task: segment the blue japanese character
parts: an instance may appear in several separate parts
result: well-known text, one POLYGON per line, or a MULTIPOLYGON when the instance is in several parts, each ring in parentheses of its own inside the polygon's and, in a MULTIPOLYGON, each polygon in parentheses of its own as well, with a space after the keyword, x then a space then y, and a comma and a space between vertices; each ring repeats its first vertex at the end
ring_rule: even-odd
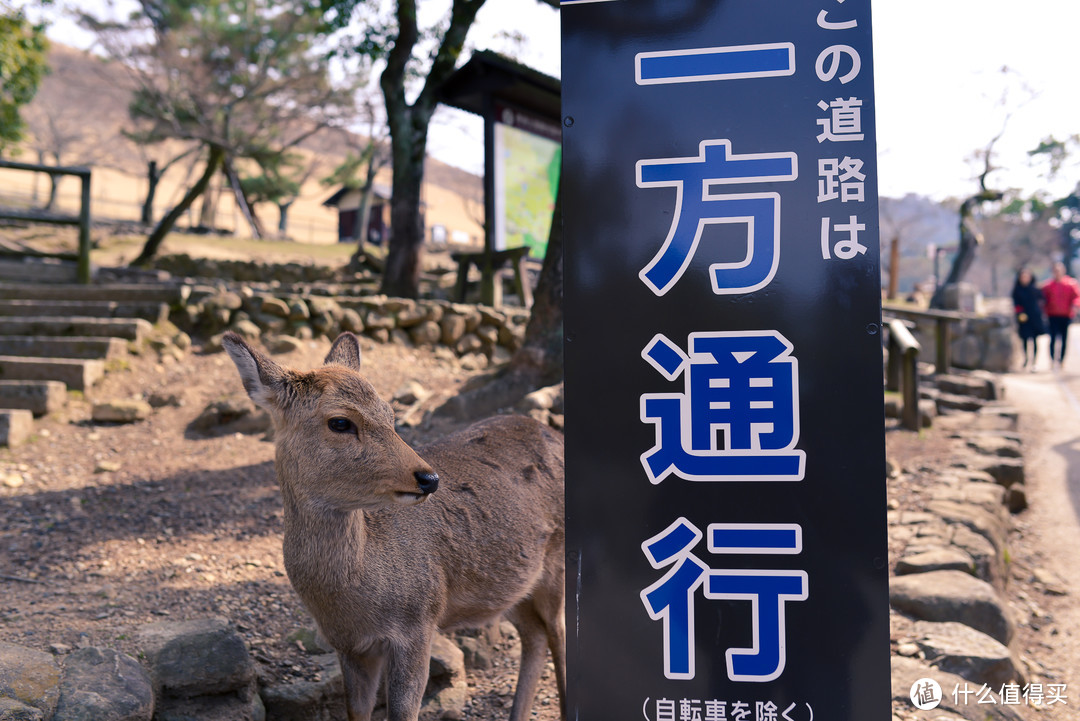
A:
MULTIPOLYGON (((672 569, 661 579, 641 592, 641 598, 651 618, 664 621, 664 676, 673 679, 693 679, 695 674, 694 627, 694 593, 705 579, 705 598, 750 601, 752 605, 752 647, 728 649, 726 654, 727 676, 734 681, 765 682, 781 676, 786 662, 786 603, 808 598, 806 571, 766 570, 713 570, 691 553, 702 537, 700 530, 683 517, 641 545, 654 569, 672 565, 672 569)), ((797 524, 717 524, 708 525, 708 550, 716 554, 799 554, 802 549, 802 528, 797 524)))
POLYGON ((801 480, 804 474, 805 452, 794 448, 799 436, 797 360, 790 355, 793 346, 777 331, 691 333, 689 356, 661 334, 657 334, 641 355, 669 381, 683 374, 685 392, 642 394, 640 416, 643 422, 656 424, 656 444, 640 458, 651 483, 659 483, 672 473, 690 481, 732 481, 801 480))
POLYGON ((661 579, 641 592, 641 598, 651 618, 664 621, 664 672, 668 679, 689 679, 695 676, 694 651, 694 593, 704 580, 708 567, 689 552, 702 537, 701 531, 684 518, 680 518, 664 531, 642 543, 642 549, 655 569, 673 564, 672 569, 661 579))
POLYGON ((780 196, 776 193, 720 194, 713 186, 741 183, 756 183, 794 180, 797 176, 797 155, 792 152, 738 155, 732 154, 730 140, 701 140, 698 157, 640 160, 637 164, 637 186, 642 187, 676 187, 676 204, 669 232, 660 251, 638 275, 656 295, 663 295, 674 286, 689 265, 706 225, 724 223, 745 223, 747 227, 746 255, 737 262, 712 264, 709 269, 714 294, 730 294, 751 292, 766 286, 775 274, 779 260, 780 220, 780 196))

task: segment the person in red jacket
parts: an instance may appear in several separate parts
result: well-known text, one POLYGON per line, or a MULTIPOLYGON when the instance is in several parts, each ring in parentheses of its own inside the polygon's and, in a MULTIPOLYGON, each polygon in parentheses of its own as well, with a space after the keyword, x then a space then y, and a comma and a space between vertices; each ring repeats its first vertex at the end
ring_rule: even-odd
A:
POLYGON ((1068 328, 1075 314, 1077 303, 1080 298, 1080 287, 1076 280, 1066 274, 1064 263, 1058 262, 1053 265, 1052 278, 1044 284, 1042 288, 1050 338, 1050 351, 1051 361, 1062 365, 1066 349, 1068 328), (1060 342, 1060 351, 1055 356, 1055 345, 1060 342))

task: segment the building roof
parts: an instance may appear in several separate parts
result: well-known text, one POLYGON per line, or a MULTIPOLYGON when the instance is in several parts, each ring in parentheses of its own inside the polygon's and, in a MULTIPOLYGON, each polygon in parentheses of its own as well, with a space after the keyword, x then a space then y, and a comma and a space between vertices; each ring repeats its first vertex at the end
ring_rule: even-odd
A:
MULTIPOLYGON (((321 204, 326 207, 337 207, 345 196, 354 191, 359 192, 359 188, 347 186, 343 186, 321 204)), ((389 201, 391 197, 391 189, 387 186, 377 183, 373 185, 373 192, 374 198, 385 201, 389 201)))
POLYGON ((561 81, 497 53, 489 51, 478 51, 447 80, 440 95, 440 102, 483 116, 485 104, 484 98, 489 95, 498 100, 504 101, 558 123, 561 117, 561 81))

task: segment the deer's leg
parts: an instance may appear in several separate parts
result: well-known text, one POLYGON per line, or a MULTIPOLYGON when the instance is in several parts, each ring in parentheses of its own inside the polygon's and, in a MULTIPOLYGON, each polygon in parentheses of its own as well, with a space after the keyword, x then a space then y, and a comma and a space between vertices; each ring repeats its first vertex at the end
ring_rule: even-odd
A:
POLYGON ((387 721, 417 721, 425 688, 429 677, 432 631, 420 634, 405 645, 391 647, 387 668, 387 721))
POLYGON ((532 598, 527 598, 507 614, 509 619, 517 629, 520 636, 522 649, 517 684, 509 721, 524 721, 529 718, 539 681, 542 675, 546 658, 547 634, 544 622, 532 598))
MULTIPOLYGON (((566 696, 566 663, 565 648, 566 640, 565 617, 565 573, 561 564, 557 562, 549 565, 552 570, 545 575, 543 586, 534 590, 533 603, 543 623, 548 647, 551 651, 560 706, 561 717, 564 721, 567 717, 566 696)), ((558 548, 560 557, 563 550, 558 548)))
POLYGON ((370 721, 381 679, 385 656, 376 653, 347 655, 339 652, 338 656, 343 675, 348 721, 370 721))

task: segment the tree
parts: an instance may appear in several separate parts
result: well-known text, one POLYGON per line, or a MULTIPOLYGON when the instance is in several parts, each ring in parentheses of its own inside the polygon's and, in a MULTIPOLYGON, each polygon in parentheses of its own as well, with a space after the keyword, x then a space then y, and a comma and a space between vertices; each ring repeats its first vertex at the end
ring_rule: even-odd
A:
POLYGON ((301 153, 289 152, 262 159, 258 164, 260 174, 241 177, 240 182, 245 196, 255 205, 266 202, 274 204, 278 210, 277 236, 286 239, 288 231, 288 210, 297 198, 304 183, 317 172, 321 164, 318 158, 306 158, 301 153))
POLYGON ((305 0, 142 0, 140 12, 127 24, 108 23, 83 15, 84 24, 94 29, 110 56, 122 61, 133 77, 135 89, 129 112, 145 143, 175 140, 197 143, 205 159, 203 174, 169 213, 154 228, 133 265, 148 263, 175 222, 206 189, 215 173, 223 172, 256 236, 261 233, 240 181, 240 169, 245 161, 266 168, 280 162, 276 159, 308 137, 346 116, 354 87, 332 83, 325 61, 326 49, 320 45, 319 16, 305 0))
POLYGON ((43 26, 29 23, 22 9, 14 10, 5 2, 0 2, 0 153, 21 140, 25 124, 20 114, 20 109, 32 100, 44 75, 47 71, 46 54, 48 45, 43 26))
POLYGON ((375 180, 379 171, 389 163, 389 148, 383 129, 387 126, 379 122, 372 99, 368 97, 362 102, 361 107, 368 126, 366 136, 360 136, 353 133, 343 133, 345 146, 347 150, 345 159, 326 177, 321 182, 328 186, 342 186, 359 192, 361 196, 356 233, 357 246, 348 264, 349 269, 358 270, 365 259, 364 245, 368 238, 375 180))
POLYGON ((978 246, 984 241, 975 224, 975 216, 985 203, 1001 200, 1004 196, 1003 191, 987 188, 987 177, 997 169, 993 164, 993 147, 1004 133, 1004 127, 977 155, 983 161, 983 168, 978 178, 979 191, 965 199, 960 205, 958 249, 945 282, 936 289, 931 299, 930 306, 939 309, 944 307, 946 287, 958 284, 964 277, 975 260, 978 246))
MULTIPOLYGON (((392 13, 387 16, 379 13, 374 0, 321 0, 330 27, 345 28, 354 17, 365 23, 363 35, 355 45, 356 54, 386 62, 380 80, 391 138, 392 185, 390 245, 382 281, 382 292, 395 296, 416 297, 419 291, 420 258, 424 236, 420 212, 420 198, 429 125, 439 102, 440 91, 455 69, 469 30, 485 0, 453 0, 449 13, 436 27, 421 29, 418 20, 418 0, 394 0, 392 13), (407 92, 413 80, 420 81, 420 88, 411 104, 407 99, 407 92)), ((558 0, 541 0, 555 8, 558 0)))

